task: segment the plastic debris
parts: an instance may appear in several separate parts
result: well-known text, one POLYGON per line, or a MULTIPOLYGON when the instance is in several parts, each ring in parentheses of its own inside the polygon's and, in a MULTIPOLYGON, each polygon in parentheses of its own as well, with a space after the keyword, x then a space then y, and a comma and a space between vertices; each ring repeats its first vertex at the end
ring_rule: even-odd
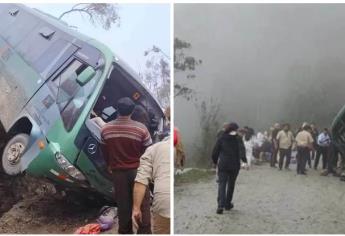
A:
POLYGON ((118 219, 118 217, 117 208, 108 206, 103 206, 100 211, 100 215, 97 220, 97 221, 100 225, 102 231, 105 231, 110 229, 117 223, 118 219))

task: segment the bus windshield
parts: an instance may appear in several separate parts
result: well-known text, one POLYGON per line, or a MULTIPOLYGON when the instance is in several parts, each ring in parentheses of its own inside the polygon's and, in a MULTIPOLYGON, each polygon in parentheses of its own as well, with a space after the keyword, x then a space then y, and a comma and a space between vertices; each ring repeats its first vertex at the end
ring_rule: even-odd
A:
POLYGON ((66 130, 69 131, 72 129, 84 107, 95 86, 101 72, 101 71, 97 69, 95 77, 86 84, 82 86, 77 83, 77 77, 88 65, 84 64, 76 59, 74 59, 53 81, 54 86, 57 90, 56 95, 56 102, 59 108, 66 130))

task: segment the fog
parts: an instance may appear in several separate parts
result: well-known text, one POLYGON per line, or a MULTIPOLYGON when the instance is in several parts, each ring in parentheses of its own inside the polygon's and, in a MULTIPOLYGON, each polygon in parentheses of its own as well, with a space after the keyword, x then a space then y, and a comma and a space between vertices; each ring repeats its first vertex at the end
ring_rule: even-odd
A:
MULTIPOLYGON (((344 104, 345 100, 344 92, 345 88, 345 5, 341 4, 175 4, 175 36, 191 43, 193 48, 187 52, 204 62, 195 70, 196 78, 188 80, 188 85, 196 91, 198 97, 206 100, 211 97, 219 101, 221 116, 219 123, 235 121, 241 126, 250 126, 257 130, 268 129, 274 122, 289 122, 295 128, 305 121, 314 122, 320 127, 329 127, 334 117, 344 104)), ((200 136, 199 115, 195 108, 198 105, 179 96, 175 100, 175 124, 181 131, 183 140, 188 156, 195 155, 195 144, 198 144, 200 136)), ((184 72, 175 72, 175 80, 179 83, 186 80, 184 72)), ((213 142, 213 137, 208 138, 213 142)))

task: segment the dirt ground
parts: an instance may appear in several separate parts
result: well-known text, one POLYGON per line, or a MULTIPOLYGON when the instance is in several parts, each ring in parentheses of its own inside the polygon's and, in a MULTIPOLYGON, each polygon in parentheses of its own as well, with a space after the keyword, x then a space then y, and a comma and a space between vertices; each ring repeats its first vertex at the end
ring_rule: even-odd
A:
POLYGON ((233 200, 235 207, 230 211, 225 211, 223 215, 216 215, 216 208, 217 188, 215 172, 207 178, 191 183, 175 183, 175 203, 174 207, 175 219, 175 233, 179 234, 183 233, 210 234, 250 234, 254 233, 279 234, 345 234, 345 182, 340 181, 338 177, 328 176, 320 176, 320 171, 308 169, 307 176, 296 175, 296 165, 291 165, 291 171, 272 169, 267 163, 259 166, 255 166, 249 171, 241 170, 238 178, 233 200))
MULTIPOLYGON (((98 216, 101 205, 95 204, 91 205, 83 201, 78 201, 75 196, 67 195, 61 195, 53 186, 46 182, 26 176, 22 177, 13 178, 0 173, 0 234, 70 234, 74 233, 77 228, 90 223, 95 223, 98 216)), ((117 234, 117 224, 110 230, 103 233, 117 234)))

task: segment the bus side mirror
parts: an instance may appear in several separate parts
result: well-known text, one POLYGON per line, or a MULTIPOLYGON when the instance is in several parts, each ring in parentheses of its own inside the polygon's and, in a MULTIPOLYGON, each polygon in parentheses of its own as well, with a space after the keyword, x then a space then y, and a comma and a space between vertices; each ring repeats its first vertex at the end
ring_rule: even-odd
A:
POLYGON ((94 76, 96 72, 95 71, 91 66, 89 66, 85 69, 78 75, 77 80, 78 84, 81 86, 83 86, 89 82, 94 76))

